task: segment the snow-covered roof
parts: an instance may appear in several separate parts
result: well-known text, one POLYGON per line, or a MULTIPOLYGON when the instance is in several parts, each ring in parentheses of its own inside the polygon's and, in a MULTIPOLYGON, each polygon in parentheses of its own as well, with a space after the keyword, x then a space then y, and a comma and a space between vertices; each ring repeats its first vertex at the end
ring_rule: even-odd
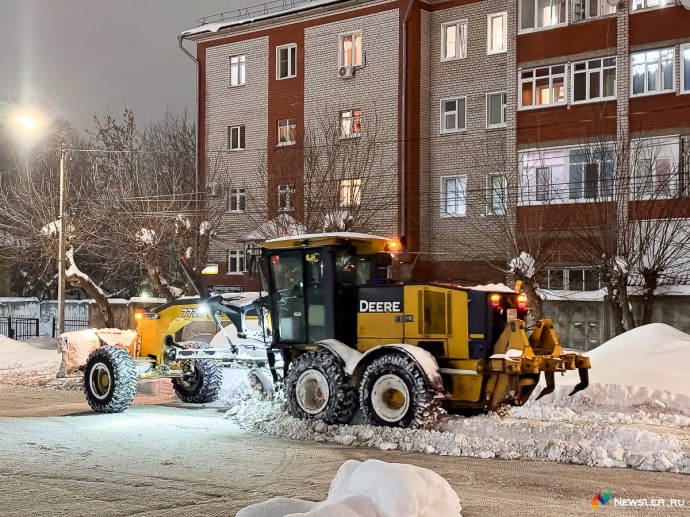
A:
POLYGON ((302 233, 306 230, 304 226, 288 214, 281 214, 276 217, 260 225, 245 236, 239 240, 244 242, 261 241, 289 235, 298 235, 302 233))
POLYGON ((197 27, 185 30, 181 33, 181 37, 194 36, 205 33, 214 33, 223 29, 269 19, 294 13, 316 8, 344 2, 349 0, 296 0, 290 4, 286 4, 282 1, 276 2, 270 2, 251 7, 246 8, 205 18, 201 20, 201 24, 197 27), (285 8, 286 5, 294 5, 290 8, 285 8))
POLYGON ((330 232, 326 233, 321 233, 294 235, 267 240, 268 243, 281 242, 298 239, 303 239, 303 240, 319 238, 334 238, 354 240, 354 239, 367 240, 389 240, 388 238, 380 236, 369 234, 349 232, 330 232))

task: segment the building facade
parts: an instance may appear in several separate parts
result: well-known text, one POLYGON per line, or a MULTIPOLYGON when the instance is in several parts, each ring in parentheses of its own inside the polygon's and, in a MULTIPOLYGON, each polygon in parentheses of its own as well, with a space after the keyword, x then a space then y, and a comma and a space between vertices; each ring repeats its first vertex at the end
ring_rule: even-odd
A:
POLYGON ((199 174, 210 195, 228 196, 223 236, 217 240, 211 257, 220 267, 208 284, 229 290, 251 288, 247 249, 251 242, 283 232, 352 229, 401 238, 412 262, 414 278, 472 283, 504 281, 511 259, 524 251, 545 263, 543 283, 555 289, 585 290, 600 286, 600 280, 571 236, 581 226, 606 226, 591 214, 607 217, 615 199, 614 217, 650 216, 672 200, 677 219, 689 217, 679 196, 687 183, 686 135, 690 133, 690 32, 690 10, 670 0, 634 0, 612 4, 605 0, 466 0, 424 1, 362 0, 298 1, 266 4, 256 10, 212 16, 181 36, 195 43, 199 68, 199 174))

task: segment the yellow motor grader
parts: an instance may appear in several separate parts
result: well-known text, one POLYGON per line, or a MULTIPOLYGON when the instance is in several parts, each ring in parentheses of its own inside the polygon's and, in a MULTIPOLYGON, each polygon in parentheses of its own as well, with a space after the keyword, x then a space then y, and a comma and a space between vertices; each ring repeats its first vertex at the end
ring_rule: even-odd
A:
POLYGON ((370 235, 341 233, 304 235, 270 240, 262 245, 261 269, 273 328, 272 350, 282 352, 286 394, 291 414, 299 418, 318 418, 330 423, 347 423, 359 408, 365 422, 375 425, 417 427, 432 419, 436 405, 452 410, 493 410, 504 404, 520 405, 527 401, 544 373, 546 385, 539 397, 553 392, 556 373, 578 368, 581 380, 571 394, 588 387, 589 358, 563 350, 550 319, 537 320, 529 337, 524 319, 528 311, 525 296, 509 288, 466 288, 429 284, 401 283, 392 279, 392 240, 370 235))

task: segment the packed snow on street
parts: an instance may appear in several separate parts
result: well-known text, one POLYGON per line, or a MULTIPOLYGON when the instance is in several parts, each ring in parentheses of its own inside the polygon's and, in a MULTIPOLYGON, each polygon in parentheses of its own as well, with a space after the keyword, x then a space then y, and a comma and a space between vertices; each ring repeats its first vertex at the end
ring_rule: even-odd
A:
MULTIPOLYGON (((298 440, 449 456, 533 460, 690 474, 690 379, 685 370, 690 361, 690 336, 664 324, 651 324, 631 331, 604 344, 589 353, 592 363, 590 387, 570 398, 567 394, 578 380, 576 372, 557 378, 557 391, 543 399, 512 409, 504 417, 494 413, 468 418, 439 412, 438 422, 430 429, 382 428, 359 424, 358 417, 349 425, 328 425, 319 421, 302 421, 289 416, 280 391, 270 400, 264 400, 250 385, 246 370, 224 368, 224 383, 219 400, 211 406, 223 410, 228 432, 237 428, 298 440)), ((283 515, 365 515, 378 516, 409 515, 398 512, 401 507, 419 508, 409 516, 438 515, 422 511, 433 503, 423 494, 436 493, 433 504, 446 505, 459 515, 460 509, 457 495, 434 472, 405 465, 367 461, 345 463, 333 480, 326 500, 318 503, 296 499, 276 499, 248 507, 239 514, 243 517, 283 515), (366 485, 348 482, 359 468, 370 477, 396 479, 401 486, 423 486, 424 490, 394 490, 395 498, 380 491, 367 492, 366 485)), ((0 384, 75 390, 82 390, 79 372, 62 379, 54 378, 61 361, 51 340, 35 339, 29 342, 19 342, 0 336, 0 384)), ((173 394, 168 381, 140 383, 140 392, 160 396, 160 400, 169 401, 173 394)))

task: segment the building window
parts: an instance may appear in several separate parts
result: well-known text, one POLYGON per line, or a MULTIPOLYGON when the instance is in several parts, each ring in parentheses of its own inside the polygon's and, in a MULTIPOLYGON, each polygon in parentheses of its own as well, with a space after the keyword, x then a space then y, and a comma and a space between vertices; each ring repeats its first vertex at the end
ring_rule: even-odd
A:
POLYGON ((362 130, 362 110, 358 109, 353 109, 340 112, 341 138, 348 138, 357 137, 361 136, 362 130))
POLYGON ((343 34, 339 36, 339 66, 361 66, 362 62, 362 37, 361 32, 355 32, 353 33, 343 34))
POLYGON ((295 119, 283 119, 278 121, 278 146, 287 145, 291 145, 295 144, 295 138, 296 128, 295 119))
POLYGON ((237 274, 245 272, 245 254, 244 250, 236 249, 228 250, 228 274, 237 274))
POLYGON ((674 47, 669 48, 645 51, 633 53, 631 58, 632 62, 632 95, 638 95, 651 94, 674 90, 674 47))
POLYGON ((594 200, 611 198, 613 193, 615 157, 612 150, 600 148, 601 149, 574 149, 569 151, 569 174, 568 178, 569 194, 569 200, 594 200))
POLYGON ((566 0, 520 0, 520 31, 527 31, 551 27, 565 24, 567 20, 566 15, 566 0))
POLYGON ((668 158, 641 158, 636 161, 634 168, 634 191, 637 198, 668 196, 672 194, 671 181, 671 160, 668 158))
POLYGON ((488 177, 488 203, 489 213, 498 214, 505 213, 507 197, 507 180, 505 175, 501 174, 490 174, 488 177))
POLYGON ((462 131, 466 130, 466 97, 459 97, 461 98, 445 99, 440 100, 440 123, 441 133, 449 133, 462 131))
POLYGON ((572 64, 573 83, 572 88, 572 103, 612 99, 616 97, 616 57, 607 57, 578 62, 572 64))
POLYGON ((362 179, 348 179, 340 181, 340 207, 357 206, 361 204, 362 194, 362 179))
POLYGON ((574 0, 573 5, 573 22, 583 21, 607 15, 615 14, 617 9, 615 5, 611 5, 607 0, 574 0))
POLYGON ((492 54, 506 52, 507 48, 506 28, 507 26, 507 12, 501 12, 503 13, 489 14, 487 18, 487 53, 492 54))
POLYGON ((681 74, 681 92, 690 92, 690 44, 686 44, 680 46, 681 74))
POLYGON ((467 198, 466 188, 467 186, 467 176, 459 176, 457 177, 445 177, 441 179, 442 183, 442 200, 443 198, 442 213, 443 216, 464 216, 466 212, 467 198))
POLYGON ((230 126, 228 129, 228 150, 245 150, 245 125, 240 125, 238 126, 230 126))
POLYGON ((245 65, 246 57, 247 56, 243 55, 230 56, 230 86, 240 86, 245 84, 245 65))
POLYGON ((630 7, 632 11, 647 9, 662 7, 675 4, 675 0, 631 0, 630 7))
POLYGON ((499 92, 495 93, 489 93, 486 98, 487 106, 487 128, 505 127, 506 123, 506 110, 507 96, 505 92, 499 92))
POLYGON ((230 193, 230 210, 233 212, 244 212, 246 205, 246 196, 245 189, 232 189, 230 193))
POLYGON ((441 60, 452 60, 466 58, 467 33, 466 32, 467 24, 466 20, 462 20, 442 25, 442 47, 441 60))
POLYGON ((547 275, 547 288, 551 290, 591 291, 597 290, 601 288, 600 276, 595 269, 587 268, 569 268, 567 269, 549 269, 547 275))
POLYGON ((551 200, 551 194, 552 176, 550 167, 538 167, 536 170, 536 200, 542 202, 546 202, 551 200))
POLYGON ((566 78, 566 65, 556 65, 525 70, 520 71, 520 87, 521 91, 520 100, 520 108, 536 107, 561 104, 565 104, 566 78))
POLYGON ((277 79, 291 78, 296 76, 296 56, 297 48, 295 44, 288 45, 277 47, 276 52, 276 57, 277 79))
POLYGON ((295 187, 292 185, 278 185, 278 210, 283 211, 290 211, 294 209, 294 201, 295 187))

